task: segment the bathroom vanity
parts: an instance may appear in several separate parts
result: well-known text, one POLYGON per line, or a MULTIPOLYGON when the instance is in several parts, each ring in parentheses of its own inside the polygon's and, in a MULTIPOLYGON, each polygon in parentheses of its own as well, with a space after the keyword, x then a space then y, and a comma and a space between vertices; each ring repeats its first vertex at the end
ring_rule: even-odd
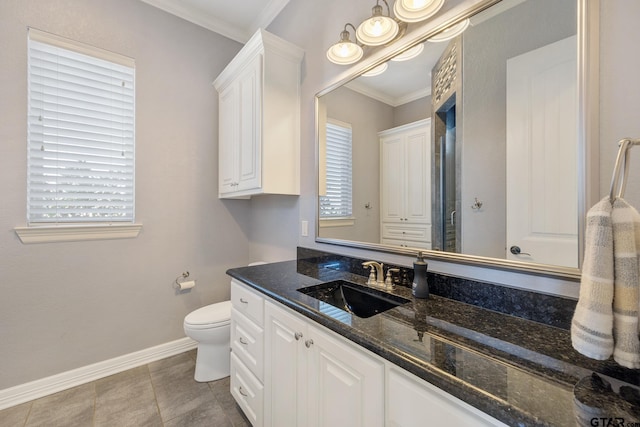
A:
POLYGON ((367 272, 361 266, 361 260, 299 248, 298 260, 228 270, 232 279, 232 346, 231 392, 254 426, 321 425, 333 426, 524 425, 571 426, 595 416, 622 417, 627 421, 640 422, 640 406, 616 396, 622 386, 637 394, 640 372, 619 367, 611 362, 598 362, 584 358, 571 348, 568 324, 575 301, 549 296, 543 303, 548 309, 543 313, 527 302, 527 293, 494 285, 430 275, 433 291, 430 300, 412 299, 410 289, 399 286, 390 293, 410 301, 365 319, 303 293, 298 290, 337 280, 365 284, 367 272), (471 289, 478 304, 482 304, 482 292, 492 293, 490 301, 509 301, 502 306, 492 305, 490 309, 456 300, 465 298, 459 289, 471 289), (592 372, 614 387, 611 393, 590 392, 592 372), (443 288, 456 289, 457 296, 441 296, 443 288), (578 384, 581 391, 580 398, 573 394, 578 384))

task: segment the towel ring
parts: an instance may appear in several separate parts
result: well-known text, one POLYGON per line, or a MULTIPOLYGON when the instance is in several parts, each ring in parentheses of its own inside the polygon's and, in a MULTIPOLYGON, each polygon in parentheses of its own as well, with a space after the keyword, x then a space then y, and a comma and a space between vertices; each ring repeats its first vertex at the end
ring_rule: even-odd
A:
POLYGON ((613 173, 610 189, 610 201, 612 202, 617 198, 623 197, 626 187, 629 170, 629 150, 635 145, 640 145, 640 139, 624 138, 618 142, 619 148, 613 173))

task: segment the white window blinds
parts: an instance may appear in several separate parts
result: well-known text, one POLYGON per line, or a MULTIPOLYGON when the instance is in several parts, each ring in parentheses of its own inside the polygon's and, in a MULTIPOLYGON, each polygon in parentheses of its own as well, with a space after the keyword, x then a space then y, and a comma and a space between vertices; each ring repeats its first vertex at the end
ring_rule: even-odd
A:
POLYGON ((28 49, 28 223, 134 222, 134 63, 132 59, 35 30, 29 29, 28 49))
POLYGON ((352 130, 350 124, 328 119, 326 126, 326 194, 320 197, 320 218, 326 219, 335 218, 348 218, 352 216, 352 130))

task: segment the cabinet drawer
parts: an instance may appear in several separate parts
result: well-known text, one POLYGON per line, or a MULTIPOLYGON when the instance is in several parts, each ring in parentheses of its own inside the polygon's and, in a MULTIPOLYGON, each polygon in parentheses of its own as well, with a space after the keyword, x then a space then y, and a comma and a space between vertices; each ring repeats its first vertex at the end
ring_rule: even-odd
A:
POLYGON ((431 242, 431 225, 429 224, 402 225, 393 223, 382 223, 382 238, 410 241, 431 242))
POLYGON ((232 278, 231 285, 231 301, 234 308, 241 313, 260 326, 263 326, 264 298, 244 285, 232 278))
POLYGON ((264 365, 264 333, 263 329, 243 315, 234 307, 231 316, 231 347, 233 352, 259 380, 263 381, 264 365))
POLYGON ((244 365, 237 356, 233 353, 231 354, 230 385, 231 393, 242 410, 251 423, 253 427, 262 427, 263 423, 263 386, 244 365))
POLYGON ((432 245, 430 241, 423 242, 419 241, 404 240, 392 239, 381 239, 381 244, 396 246, 408 248, 425 249, 430 250, 432 249, 432 245))

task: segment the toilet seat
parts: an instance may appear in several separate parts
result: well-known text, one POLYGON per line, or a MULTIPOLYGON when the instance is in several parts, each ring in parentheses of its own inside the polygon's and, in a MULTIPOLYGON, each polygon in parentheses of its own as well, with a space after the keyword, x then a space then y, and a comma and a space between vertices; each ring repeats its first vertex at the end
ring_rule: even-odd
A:
POLYGON ((231 308, 232 306, 231 301, 226 301, 217 303, 202 307, 190 313, 185 317, 184 322, 185 325, 193 329, 204 329, 221 327, 230 324, 231 308))

